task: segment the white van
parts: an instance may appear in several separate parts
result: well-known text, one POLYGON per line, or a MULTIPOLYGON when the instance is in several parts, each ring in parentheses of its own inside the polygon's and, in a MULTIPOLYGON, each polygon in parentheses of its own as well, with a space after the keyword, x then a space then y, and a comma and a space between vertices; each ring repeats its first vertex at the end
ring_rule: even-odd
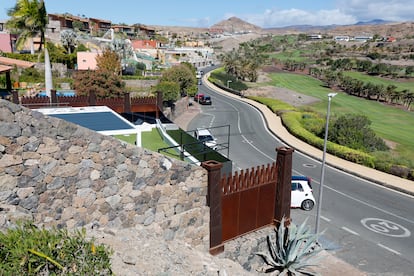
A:
POLYGON ((304 176, 292 176, 291 187, 292 187, 291 196, 291 208, 302 208, 303 210, 310 211, 314 207, 315 203, 315 199, 313 195, 313 192, 311 184, 311 178, 304 176))

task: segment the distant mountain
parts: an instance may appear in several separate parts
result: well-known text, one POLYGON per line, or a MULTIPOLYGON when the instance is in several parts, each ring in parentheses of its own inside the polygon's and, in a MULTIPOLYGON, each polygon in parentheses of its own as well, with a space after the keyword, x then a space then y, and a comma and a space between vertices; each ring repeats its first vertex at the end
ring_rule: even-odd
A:
POLYGON ((255 25, 242 20, 236 17, 231 17, 231 18, 219 22, 210 27, 212 29, 220 29, 224 31, 225 32, 232 33, 236 33, 257 32, 261 32, 262 30, 261 28, 255 25))
POLYGON ((388 21, 380 19, 373 19, 375 20, 365 21, 360 21, 354 24, 355 25, 359 26, 360 25, 377 25, 393 23, 393 21, 388 21))
MULTIPOLYGON (((366 31, 374 31, 381 27, 385 27, 389 29, 389 25, 393 24, 397 24, 397 22, 383 20, 381 19, 374 19, 374 20, 363 22, 361 21, 354 24, 346 25, 335 25, 337 24, 329 25, 324 25, 320 26, 314 25, 293 25, 284 27, 263 29, 264 31, 268 31, 274 33, 281 33, 292 32, 301 33, 301 32, 305 33, 309 33, 316 32, 314 33, 325 32, 330 32, 336 30, 343 30, 345 29, 355 31, 359 31, 353 28, 365 28, 366 31)), ((399 24, 404 24, 403 22, 399 24)), ((360 29, 360 31, 365 31, 360 29)))

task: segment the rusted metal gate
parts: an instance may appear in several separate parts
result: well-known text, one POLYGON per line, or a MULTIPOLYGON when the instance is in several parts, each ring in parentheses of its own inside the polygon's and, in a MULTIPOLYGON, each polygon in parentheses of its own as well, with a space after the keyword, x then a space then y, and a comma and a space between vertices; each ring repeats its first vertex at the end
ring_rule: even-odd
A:
POLYGON ((210 208, 210 253, 214 255, 224 251, 224 242, 238 237, 247 233, 272 224, 277 225, 284 217, 290 220, 291 175, 292 167, 292 154, 294 150, 290 148, 281 147, 276 149, 277 153, 276 163, 239 173, 235 173, 233 176, 225 177, 221 177, 221 170, 222 164, 214 160, 203 162, 202 166, 208 170, 208 188, 207 203, 210 208))
POLYGON ((222 237, 223 241, 229 240, 273 223, 277 180, 277 175, 276 162, 267 165, 267 167, 263 166, 240 172, 240 174, 236 172, 233 176, 221 178, 222 196, 222 237))

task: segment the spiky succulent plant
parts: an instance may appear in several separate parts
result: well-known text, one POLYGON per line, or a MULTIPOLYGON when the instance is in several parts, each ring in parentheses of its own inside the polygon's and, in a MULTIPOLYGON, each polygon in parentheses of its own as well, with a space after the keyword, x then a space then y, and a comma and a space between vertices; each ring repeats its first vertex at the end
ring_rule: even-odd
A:
POLYGON ((269 253, 257 252, 256 255, 260 256, 269 267, 264 271, 268 273, 272 272, 279 271, 281 275, 298 275, 302 274, 311 275, 315 275, 315 273, 306 269, 312 266, 316 266, 320 258, 317 254, 323 249, 317 245, 317 239, 318 235, 311 232, 310 228, 306 225, 307 219, 298 227, 292 223, 286 227, 286 219, 283 217, 279 227, 275 229, 275 235, 274 240, 271 234, 267 238, 269 253))

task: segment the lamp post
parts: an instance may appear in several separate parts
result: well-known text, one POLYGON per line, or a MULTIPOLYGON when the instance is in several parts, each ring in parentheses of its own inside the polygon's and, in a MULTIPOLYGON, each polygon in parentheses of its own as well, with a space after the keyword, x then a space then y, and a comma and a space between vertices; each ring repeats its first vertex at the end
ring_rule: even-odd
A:
POLYGON ((321 207, 322 203, 322 199, 324 180, 324 176, 325 172, 324 170, 325 166, 326 152, 327 141, 328 135, 329 120, 330 112, 330 106, 332 98, 338 94, 336 93, 329 93, 328 96, 328 103, 326 119, 325 132, 324 140, 323 153, 321 169, 321 175, 320 186, 318 196, 318 206, 317 211, 316 222, 315 233, 317 234, 319 233, 320 217, 321 207))
POLYGON ((227 88, 229 88, 229 84, 233 81, 230 80, 227 80, 227 88))

